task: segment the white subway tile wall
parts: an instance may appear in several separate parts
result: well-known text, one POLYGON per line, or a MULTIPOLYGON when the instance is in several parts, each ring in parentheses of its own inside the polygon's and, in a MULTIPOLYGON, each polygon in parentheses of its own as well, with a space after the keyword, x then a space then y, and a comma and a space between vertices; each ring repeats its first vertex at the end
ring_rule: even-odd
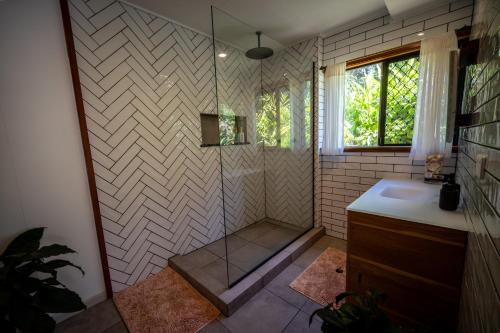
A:
MULTIPOLYGON (((346 239, 347 231, 347 217, 345 209, 348 204, 353 201, 382 178, 423 179, 424 169, 424 162, 409 159, 408 153, 377 152, 373 153, 348 153, 337 156, 321 155, 321 190, 319 199, 321 203, 321 223, 326 229, 327 234, 339 238, 346 239)), ((471 24, 473 1, 466 0, 444 5, 434 10, 401 20, 395 20, 388 16, 377 18, 323 38, 323 45, 322 64, 326 65, 338 63, 405 45, 442 32, 451 31, 471 24), (418 32, 424 32, 424 36, 417 36, 418 32)), ((320 71, 318 80, 319 84, 319 146, 323 145, 324 123, 323 118, 325 103, 324 76, 320 71)), ((448 173, 455 171, 455 157, 445 161, 443 172, 448 173)))
POLYGON ((469 234, 463 279, 458 333, 477 332, 500 332, 500 254, 500 93, 500 64, 498 60, 500 49, 498 42, 491 42, 498 39, 500 20, 500 4, 498 0, 476 0, 474 10, 474 21, 471 35, 479 40, 479 51, 477 59, 477 65, 468 67, 468 77, 464 94, 464 102, 463 113, 477 115, 471 126, 461 128, 460 133, 458 167, 458 181, 462 187, 461 193, 469 234), (487 155, 484 177, 478 177, 476 171, 478 155, 487 155))
MULTIPOLYGON (((374 184, 383 178, 414 179, 424 179, 424 162, 410 159, 407 153, 382 152, 378 153, 364 152, 362 153, 347 153, 343 155, 321 155, 321 219, 328 235, 344 239, 347 235, 347 214, 345 208, 374 184)), ((451 158, 444 161, 442 173, 454 173, 456 157, 454 153, 451 158)))
MULTIPOLYGON (((321 58, 321 65, 333 64, 347 61, 411 43, 433 35, 460 28, 471 24, 473 1, 466 0, 444 5, 431 11, 401 20, 394 20, 389 16, 384 16, 323 38, 321 58), (424 32, 424 36, 418 36, 417 32, 424 32)), ((319 117, 318 121, 319 131, 319 146, 322 147, 323 133, 324 87, 324 80, 323 73, 319 72, 318 82, 319 86, 319 117)))
POLYGON ((472 1, 459 1, 452 4, 447 4, 431 11, 401 20, 394 20, 389 16, 384 16, 359 25, 324 38, 324 45, 323 60, 325 65, 346 61, 399 46, 419 40, 432 35, 460 28, 471 24, 472 8, 472 1), (420 32, 424 32, 424 36, 416 36, 420 32))

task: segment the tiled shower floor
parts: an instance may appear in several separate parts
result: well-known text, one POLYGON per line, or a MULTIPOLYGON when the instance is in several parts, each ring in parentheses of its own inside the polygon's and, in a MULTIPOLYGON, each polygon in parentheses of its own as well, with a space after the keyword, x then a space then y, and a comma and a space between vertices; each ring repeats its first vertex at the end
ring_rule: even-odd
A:
POLYGON ((227 237, 227 245, 229 274, 226 273, 226 246, 224 238, 183 256, 174 257, 169 260, 195 279, 212 293, 216 295, 227 289, 229 276, 229 284, 236 282, 303 233, 306 229, 267 219, 242 229, 227 237))

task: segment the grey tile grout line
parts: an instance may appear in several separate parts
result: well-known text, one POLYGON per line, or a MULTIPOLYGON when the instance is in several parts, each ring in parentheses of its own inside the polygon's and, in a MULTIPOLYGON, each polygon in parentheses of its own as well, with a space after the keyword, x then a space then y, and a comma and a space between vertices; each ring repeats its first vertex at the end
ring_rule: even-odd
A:
POLYGON ((281 331, 282 332, 284 332, 290 325, 297 316, 301 311, 300 309, 297 309, 297 312, 295 314, 286 325, 281 331))
MULTIPOLYGON (((308 299, 314 302, 316 301, 312 300, 306 296, 301 294, 306 300, 302 306, 298 307, 294 304, 290 303, 290 302, 279 295, 276 294, 272 291, 267 288, 268 285, 275 279, 280 275, 278 274, 277 276, 262 288, 262 290, 265 290, 274 296, 280 299, 288 304, 297 310, 297 311, 290 321, 287 324, 282 331, 282 332, 286 329, 299 313, 303 313, 307 316, 306 312, 302 310, 307 303, 308 299)), ((292 264, 293 265, 301 269, 302 271, 301 273, 307 269, 294 264, 294 262, 293 262, 288 266, 289 268, 292 264)), ((227 329, 231 332, 232 332, 222 321, 217 318, 216 321, 218 321, 227 329)))

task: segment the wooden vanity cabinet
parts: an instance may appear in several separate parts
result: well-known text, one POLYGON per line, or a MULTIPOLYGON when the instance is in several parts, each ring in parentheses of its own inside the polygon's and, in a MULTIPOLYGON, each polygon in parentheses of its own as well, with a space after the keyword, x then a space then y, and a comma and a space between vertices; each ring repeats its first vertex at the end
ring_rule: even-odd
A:
POLYGON ((417 327, 434 332, 455 332, 456 328, 467 239, 467 232, 352 211, 348 211, 347 281, 347 290, 362 293, 373 287, 387 294, 387 300, 380 305, 393 320, 407 326, 417 327))

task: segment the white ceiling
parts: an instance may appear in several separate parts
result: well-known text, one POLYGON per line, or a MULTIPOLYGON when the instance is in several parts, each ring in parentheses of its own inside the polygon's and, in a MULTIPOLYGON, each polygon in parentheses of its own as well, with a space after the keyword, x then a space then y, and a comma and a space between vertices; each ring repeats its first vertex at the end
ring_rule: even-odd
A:
POLYGON ((214 5, 242 21, 262 31, 267 35, 281 43, 288 45, 311 37, 338 25, 343 25, 350 21, 385 9, 384 0, 128 0, 128 2, 161 15, 205 33, 211 35, 210 5, 214 5))
MULTIPOLYGON (((424 4, 428 7, 451 0, 125 0, 130 3, 202 32, 208 35, 212 35, 210 8, 211 4, 251 26, 249 30, 260 30, 266 35, 285 45, 289 45, 332 30, 336 28, 358 22, 363 19, 388 14, 388 9, 399 16, 424 4)), ((246 39, 256 37, 251 35, 246 39)))
POLYGON ((417 15, 422 12, 427 10, 430 8, 437 7, 445 3, 449 2, 453 2, 455 0, 420 0, 416 1, 402 0, 384 0, 389 13, 393 18, 398 18, 406 14, 410 13, 413 15, 417 15))

